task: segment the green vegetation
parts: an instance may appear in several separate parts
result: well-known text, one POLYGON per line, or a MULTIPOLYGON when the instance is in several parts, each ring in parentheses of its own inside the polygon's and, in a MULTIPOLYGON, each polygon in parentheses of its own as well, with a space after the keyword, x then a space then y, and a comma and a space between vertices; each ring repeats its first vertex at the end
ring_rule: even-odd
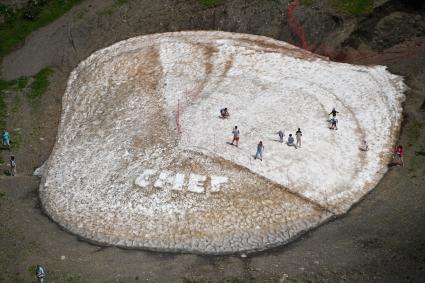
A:
POLYGON ((329 0, 329 2, 333 8, 334 8, 339 12, 343 14, 355 16, 358 16, 370 13, 373 9, 374 5, 374 0, 329 0))
POLYGON ((6 127, 7 109, 7 107, 5 101, 4 102, 5 91, 14 90, 20 90, 26 87, 28 80, 27 78, 20 78, 18 79, 9 81, 1 80, 0 81, 0 128, 2 128, 6 127))
POLYGON ((110 6, 99 12, 98 15, 102 16, 103 15, 111 15, 114 11, 115 10, 128 2, 128 0, 114 0, 114 3, 110 6))
POLYGON ((0 4, 0 17, 4 17, 5 21, 0 24, 0 58, 4 56, 11 51, 18 45, 32 32, 48 24, 58 18, 75 5, 81 2, 83 0, 30 0, 22 9, 16 10, 11 9, 8 5, 0 4))
MULTIPOLYGON (((30 80, 30 78, 26 77, 22 77, 15 80, 5 81, 7 80, 0 80, 0 129, 5 128, 7 125, 6 121, 8 113, 7 112, 7 107, 5 99, 6 92, 11 91, 21 91, 27 87, 30 80)), ((30 87, 30 91, 28 94, 29 98, 34 98, 42 96, 47 90, 49 85, 49 77, 53 72, 53 70, 49 68, 45 68, 33 77, 32 82, 29 87, 30 87)), ((19 97, 16 97, 12 108, 12 112, 17 112, 20 106, 21 101, 19 97)), ((12 147, 15 147, 19 145, 19 133, 11 133, 14 137, 12 147)))
POLYGON ((308 6, 313 4, 316 0, 301 0, 300 3, 302 5, 308 6))
POLYGON ((410 147, 417 141, 420 136, 422 127, 424 126, 424 124, 418 121, 414 118, 413 118, 411 122, 407 128, 407 135, 408 141, 407 146, 410 147))
POLYGON ((211 8, 219 5, 223 3, 225 1, 221 0, 198 0, 198 1, 201 5, 202 6, 205 8, 211 8))
POLYGON ((0 199, 1 201, 4 197, 5 199, 6 194, 4 192, 0 192, 0 199))
POLYGON ((38 97, 44 94, 46 91, 49 85, 49 79, 48 81, 49 76, 53 73, 52 69, 48 68, 42 69, 39 73, 34 76, 34 80, 31 85, 31 91, 29 95, 31 98, 38 97))
POLYGON ((66 278, 66 282, 69 283, 79 283, 81 279, 80 280, 80 276, 74 275, 68 275, 66 278))

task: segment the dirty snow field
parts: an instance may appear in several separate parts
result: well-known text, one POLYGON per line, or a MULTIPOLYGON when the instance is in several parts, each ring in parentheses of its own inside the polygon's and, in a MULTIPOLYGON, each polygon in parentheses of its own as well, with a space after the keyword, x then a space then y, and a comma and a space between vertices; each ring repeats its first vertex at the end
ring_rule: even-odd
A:
POLYGON ((383 175, 400 127, 404 87, 402 78, 391 74, 382 66, 367 67, 336 63, 285 43, 258 36, 218 32, 179 32, 136 37, 113 45, 95 53, 81 63, 71 74, 63 101, 62 117, 55 147, 44 167, 40 191, 43 207, 53 220, 71 232, 98 243, 165 251, 181 251, 214 254, 255 251, 282 244, 331 217, 343 213, 374 187, 383 175), (278 141, 277 131, 284 130, 286 139, 298 129, 303 131, 302 148, 289 147, 278 141), (328 114, 334 106, 338 112, 338 130, 329 130, 327 121, 328 114), (236 124, 242 133, 239 147, 231 146, 232 129, 236 124), (262 161, 253 159, 257 144, 262 139, 265 149, 262 161), (231 115, 228 119, 219 119, 219 108, 228 107, 231 115), (370 150, 365 152, 358 149, 363 139, 368 140, 370 150))

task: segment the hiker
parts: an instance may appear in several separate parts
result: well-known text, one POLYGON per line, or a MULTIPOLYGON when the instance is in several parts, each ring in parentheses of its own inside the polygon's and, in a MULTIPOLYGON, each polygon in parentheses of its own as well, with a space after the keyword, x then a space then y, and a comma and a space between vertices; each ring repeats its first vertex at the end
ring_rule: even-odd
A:
POLYGON ((366 140, 363 140, 362 145, 358 148, 363 151, 368 151, 369 149, 368 144, 366 140))
POLYGON ((284 132, 281 130, 280 129, 278 133, 279 139, 279 140, 282 144, 283 142, 284 132))
POLYGON ((230 115, 227 108, 224 108, 220 110, 220 112, 221 118, 222 118, 224 119, 229 117, 230 115))
POLYGON ((403 157, 404 153, 403 147, 400 145, 398 145, 394 150, 394 159, 397 159, 399 164, 403 167, 404 167, 403 157))
POLYGON ((234 145, 234 142, 236 142, 236 146, 238 147, 240 132, 237 126, 235 126, 232 132, 233 136, 233 141, 232 139, 231 145, 234 145))
POLYGON ((43 283, 44 282, 45 272, 43 268, 39 265, 37 265, 36 268, 35 273, 36 271, 36 277, 39 283, 43 283))
POLYGON ((336 130, 338 129, 337 126, 338 120, 336 118, 332 118, 330 121, 330 127, 328 128, 336 130))
POLYGON ((16 175, 16 161, 14 156, 12 155, 10 158, 10 159, 11 175, 14 176, 16 175))
POLYGON ((301 147, 301 141, 302 133, 299 127, 298 130, 296 132, 296 145, 297 147, 301 147))
POLYGON ((297 145, 294 144, 294 137, 293 139, 292 134, 289 134, 288 140, 287 143, 288 146, 295 146, 293 147, 297 148, 297 145))
POLYGON ((255 159, 259 158, 262 162, 262 155, 264 150, 264 146, 262 141, 260 141, 257 146, 257 151, 254 159, 255 159))
POLYGON ((332 118, 335 119, 336 118, 336 114, 339 113, 339 112, 334 109, 336 108, 331 109, 333 110, 327 115, 332 115, 331 120, 332 118))
POLYGON ((8 148, 10 148, 10 137, 9 133, 6 128, 3 131, 2 137, 3 145, 7 147, 8 148))

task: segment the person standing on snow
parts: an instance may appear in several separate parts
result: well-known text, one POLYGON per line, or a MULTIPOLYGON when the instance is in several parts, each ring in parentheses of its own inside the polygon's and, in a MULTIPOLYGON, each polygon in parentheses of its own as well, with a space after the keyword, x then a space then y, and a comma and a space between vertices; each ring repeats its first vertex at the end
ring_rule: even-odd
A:
POLYGON ((337 126, 338 120, 336 118, 332 118, 330 121, 330 129, 338 130, 336 129, 338 129, 337 126))
POLYGON ((237 126, 235 126, 232 132, 233 136, 233 141, 232 139, 231 145, 234 145, 234 142, 236 142, 236 146, 238 147, 240 132, 237 126))
POLYGON ((333 110, 327 115, 332 115, 332 118, 336 118, 336 114, 339 113, 339 112, 334 109, 336 108, 331 109, 333 110))
POLYGON ((262 141, 260 141, 257 146, 257 151, 254 159, 255 159, 259 158, 262 162, 262 157, 264 149, 264 146, 262 141))
POLYGON ((283 142, 284 132, 281 130, 280 129, 278 133, 279 139, 279 140, 282 144, 283 142))
POLYGON ((2 135, 2 139, 3 145, 10 149, 10 137, 9 133, 6 128, 3 131, 2 135))
POLYGON ((45 272, 43 268, 39 265, 37 265, 36 269, 35 273, 36 271, 36 276, 38 283, 43 283, 44 281, 45 276, 45 272))
POLYGON ((296 133, 296 145, 297 147, 301 147, 301 141, 302 133, 299 127, 296 133))

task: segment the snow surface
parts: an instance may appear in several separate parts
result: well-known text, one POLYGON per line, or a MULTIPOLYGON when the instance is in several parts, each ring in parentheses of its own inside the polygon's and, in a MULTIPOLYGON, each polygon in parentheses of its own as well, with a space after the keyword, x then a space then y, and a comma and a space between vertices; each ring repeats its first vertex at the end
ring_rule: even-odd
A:
POLYGON ((63 112, 56 145, 44 169, 40 190, 43 206, 55 221, 72 232, 93 241, 130 247, 219 254, 242 251, 259 250, 284 243, 306 230, 319 224, 333 215, 343 213, 374 187, 383 175, 400 125, 405 86, 401 77, 393 75, 381 66, 370 67, 336 63, 288 44, 264 37, 220 32, 178 32, 138 37, 123 41, 95 53, 80 64, 71 74, 63 101, 63 112), (303 132, 301 148, 296 149, 278 141, 278 130, 294 136, 299 127, 303 132), (338 130, 329 130, 327 122, 328 114, 334 106, 338 112, 338 130), (232 129, 236 124, 241 132, 239 147, 231 146, 232 129), (253 159, 259 140, 264 142, 263 161, 253 159), (229 107, 230 119, 219 119, 219 109, 229 107), (147 181, 142 174, 151 169, 158 174, 147 181), (369 144, 369 151, 358 150, 365 138, 369 144))

